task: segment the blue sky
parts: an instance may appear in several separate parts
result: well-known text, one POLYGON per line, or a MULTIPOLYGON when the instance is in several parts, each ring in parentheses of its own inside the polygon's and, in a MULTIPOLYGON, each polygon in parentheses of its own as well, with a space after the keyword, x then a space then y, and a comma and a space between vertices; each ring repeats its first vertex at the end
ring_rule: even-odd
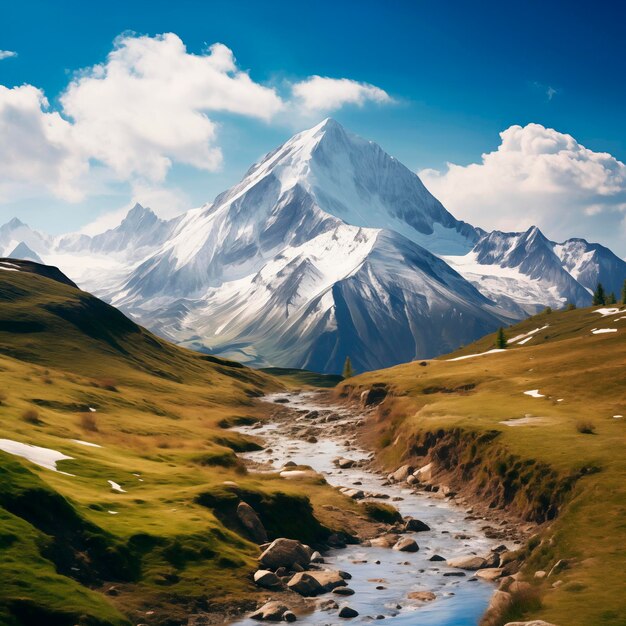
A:
MULTIPOLYGON (((0 84, 10 89, 26 84, 43 91, 49 102, 47 113, 57 111, 72 122, 60 98, 79 69, 93 76, 93 65, 105 62, 120 34, 154 37, 163 33, 175 33, 191 55, 205 55, 208 46, 220 42, 233 52, 238 70, 246 71, 254 83, 275 90, 287 103, 292 86, 315 76, 365 83, 383 91, 389 99, 365 96, 359 104, 349 101, 330 110, 309 108, 305 114, 281 111, 267 118, 224 108, 206 113, 216 128, 210 144, 222 151, 221 164, 210 169, 197 167, 197 157, 172 158, 166 174, 157 181, 123 179, 118 170, 112 179, 101 165, 97 149, 81 148, 91 171, 79 194, 58 192, 49 173, 42 173, 45 183, 37 193, 10 179, 3 190, 0 170, 0 222, 16 214, 36 227, 57 232, 80 228, 98 216, 123 207, 149 186, 160 193, 144 195, 166 205, 170 199, 182 209, 204 203, 238 180, 250 164, 297 131, 330 114, 352 131, 375 140, 414 171, 430 170, 424 180, 455 214, 486 227, 523 227, 525 204, 542 205, 529 216, 550 232, 563 223, 565 236, 578 227, 587 229, 577 234, 605 241, 614 246, 626 235, 626 181, 619 165, 600 159, 605 172, 598 182, 599 197, 589 193, 589 179, 571 181, 572 171, 555 175, 565 194, 555 198, 553 186, 512 203, 510 219, 503 219, 496 208, 507 200, 489 188, 482 212, 479 198, 460 196, 454 185, 469 184, 483 190, 489 176, 498 176, 498 167, 448 173, 446 163, 482 165, 481 154, 495 151, 501 143, 500 133, 516 125, 536 124, 531 137, 534 146, 545 140, 541 127, 573 136, 577 155, 581 145, 594 153, 608 153, 617 164, 626 162, 626 63, 626 5, 616 0, 593 6, 586 2, 423 2, 419 1, 249 2, 149 1, 98 3, 66 1, 56 2, 2 2, 0 21, 0 49, 17 53, 0 61, 0 84), (566 188, 580 184, 585 191, 569 197, 566 188), (574 204, 584 217, 582 221, 567 211, 574 204)), ((520 167, 519 180, 528 176, 524 168, 538 169, 534 161, 520 167)), ((561 143, 560 135, 546 138, 561 143)))

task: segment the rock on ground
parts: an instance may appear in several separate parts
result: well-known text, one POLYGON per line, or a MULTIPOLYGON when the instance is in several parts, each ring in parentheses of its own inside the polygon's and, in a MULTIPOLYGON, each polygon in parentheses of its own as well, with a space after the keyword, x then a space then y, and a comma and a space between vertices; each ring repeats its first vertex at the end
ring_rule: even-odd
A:
POLYGON ((502 568, 485 568, 477 571, 476 576, 482 579, 492 581, 502 576, 503 572, 502 568))
POLYGON ((391 479, 397 482, 401 482, 405 481, 414 469, 411 465, 406 464, 400 467, 394 472, 390 476, 391 479))
POLYGON ((258 543, 262 543, 267 542, 268 539, 266 531, 256 511, 248 504, 242 501, 238 505, 236 512, 238 518, 242 524, 247 530, 254 541, 258 543))
POLYGON ((413 474, 420 482, 427 483, 431 481, 434 468, 432 462, 415 471, 413 474))
POLYGON ((285 567, 289 569, 293 569, 294 565, 305 566, 309 564, 310 560, 310 554, 306 547, 298 541, 285 538, 278 538, 271 543, 260 556, 259 560, 262 565, 269 569, 276 569, 280 567, 285 567))
POLYGON ((271 588, 280 586, 281 582, 277 575, 269 570, 258 570, 254 575, 254 582, 259 586, 266 588, 271 588))

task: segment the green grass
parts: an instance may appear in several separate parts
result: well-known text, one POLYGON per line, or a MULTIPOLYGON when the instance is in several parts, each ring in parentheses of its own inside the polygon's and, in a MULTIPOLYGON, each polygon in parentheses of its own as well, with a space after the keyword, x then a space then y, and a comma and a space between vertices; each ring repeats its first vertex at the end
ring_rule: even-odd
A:
POLYGON ((235 603, 244 606, 259 593, 249 578, 259 552, 222 501, 207 501, 208 494, 224 493, 224 481, 235 481, 238 486, 229 497, 255 502, 268 531, 310 540, 347 527, 344 518, 321 505, 330 505, 357 515, 359 506, 318 480, 289 482, 276 475, 249 475, 234 452, 257 448, 257 442, 227 430, 229 426, 261 420, 268 410, 254 399, 261 394, 285 388, 277 379, 226 360, 178 348, 142 329, 115 309, 69 285, 34 274, 3 271, 0 281, 0 437, 57 450, 73 458, 58 463, 59 474, 0 452, 0 624, 52 624, 120 625, 146 621, 146 611, 151 610, 150 625, 183 622, 198 607, 235 603), (297 511, 300 524, 285 525, 276 512, 297 511), (126 493, 113 492, 107 480, 118 482, 126 493), (95 443, 99 448, 73 443, 72 438, 95 443), (21 415, 36 411, 37 420, 23 420, 21 415), (115 595, 105 593, 113 584, 115 595))
POLYGON ((602 318, 593 308, 541 314, 505 330, 508 338, 548 325, 523 346, 512 344, 503 352, 453 362, 447 359, 494 349, 495 333, 455 353, 420 365, 412 363, 356 377, 338 387, 338 394, 352 393, 353 397, 376 382, 387 382, 395 394, 381 406, 369 436, 381 459, 391 467, 403 459, 424 454, 435 441, 446 445, 443 464, 459 468, 476 492, 529 518, 541 519, 539 508, 557 507, 558 517, 544 525, 541 545, 531 552, 524 574, 530 579, 537 569, 548 569, 560 558, 574 558, 576 563, 557 577, 564 583, 552 590, 553 579, 540 585, 543 607, 531 613, 556 624, 572 626, 613 626, 626 623, 626 603, 622 580, 626 557, 626 418, 614 419, 614 415, 626 415, 626 319, 616 321, 617 316, 602 318), (530 416, 535 420, 512 428, 500 422, 530 416), (592 334, 591 329, 618 328, 617 333, 592 334), (522 392, 538 388, 544 398, 532 398, 522 392))

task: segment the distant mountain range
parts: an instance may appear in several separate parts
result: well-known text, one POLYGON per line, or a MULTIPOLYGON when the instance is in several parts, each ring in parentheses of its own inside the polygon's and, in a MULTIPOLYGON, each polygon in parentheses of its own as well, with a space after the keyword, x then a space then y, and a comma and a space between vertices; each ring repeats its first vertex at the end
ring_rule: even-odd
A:
POLYGON ((92 237, 80 234, 51 237, 35 231, 16 219, 0 227, 0 255, 55 264, 83 288, 111 302, 160 335, 194 349, 230 357, 257 366, 297 367, 327 372, 339 372, 347 355, 358 370, 369 370, 448 352, 493 330, 547 306, 588 305, 597 282, 618 293, 626 276, 626 263, 603 246, 574 238, 559 244, 549 241, 535 226, 524 233, 487 232, 454 218, 424 186, 418 176, 376 145, 349 132, 331 118, 311 129, 298 134, 249 169, 242 181, 208 204, 167 221, 137 204, 118 227, 92 237))

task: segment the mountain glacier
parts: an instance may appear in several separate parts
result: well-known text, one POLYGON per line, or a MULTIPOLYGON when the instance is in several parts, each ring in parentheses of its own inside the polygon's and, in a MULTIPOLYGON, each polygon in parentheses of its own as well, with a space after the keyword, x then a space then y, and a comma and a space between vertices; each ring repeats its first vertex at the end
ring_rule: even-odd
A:
POLYGON ((599 280, 616 292, 626 277, 626 264, 607 249, 577 238, 556 245, 534 227, 523 233, 486 232, 454 218, 425 188, 419 177, 372 142, 350 133, 331 118, 311 129, 298 134, 250 168, 240 183, 218 196, 215 201, 168 221, 137 204, 118 227, 93 237, 75 234, 52 238, 31 230, 16 219, 0 228, 0 253, 7 254, 23 244, 22 252, 39 255, 46 263, 57 265, 78 284, 119 307, 156 332, 189 347, 231 357, 255 365, 299 367, 328 372, 339 372, 347 355, 358 370, 367 370, 443 353, 544 306, 589 305, 591 291, 599 280))

